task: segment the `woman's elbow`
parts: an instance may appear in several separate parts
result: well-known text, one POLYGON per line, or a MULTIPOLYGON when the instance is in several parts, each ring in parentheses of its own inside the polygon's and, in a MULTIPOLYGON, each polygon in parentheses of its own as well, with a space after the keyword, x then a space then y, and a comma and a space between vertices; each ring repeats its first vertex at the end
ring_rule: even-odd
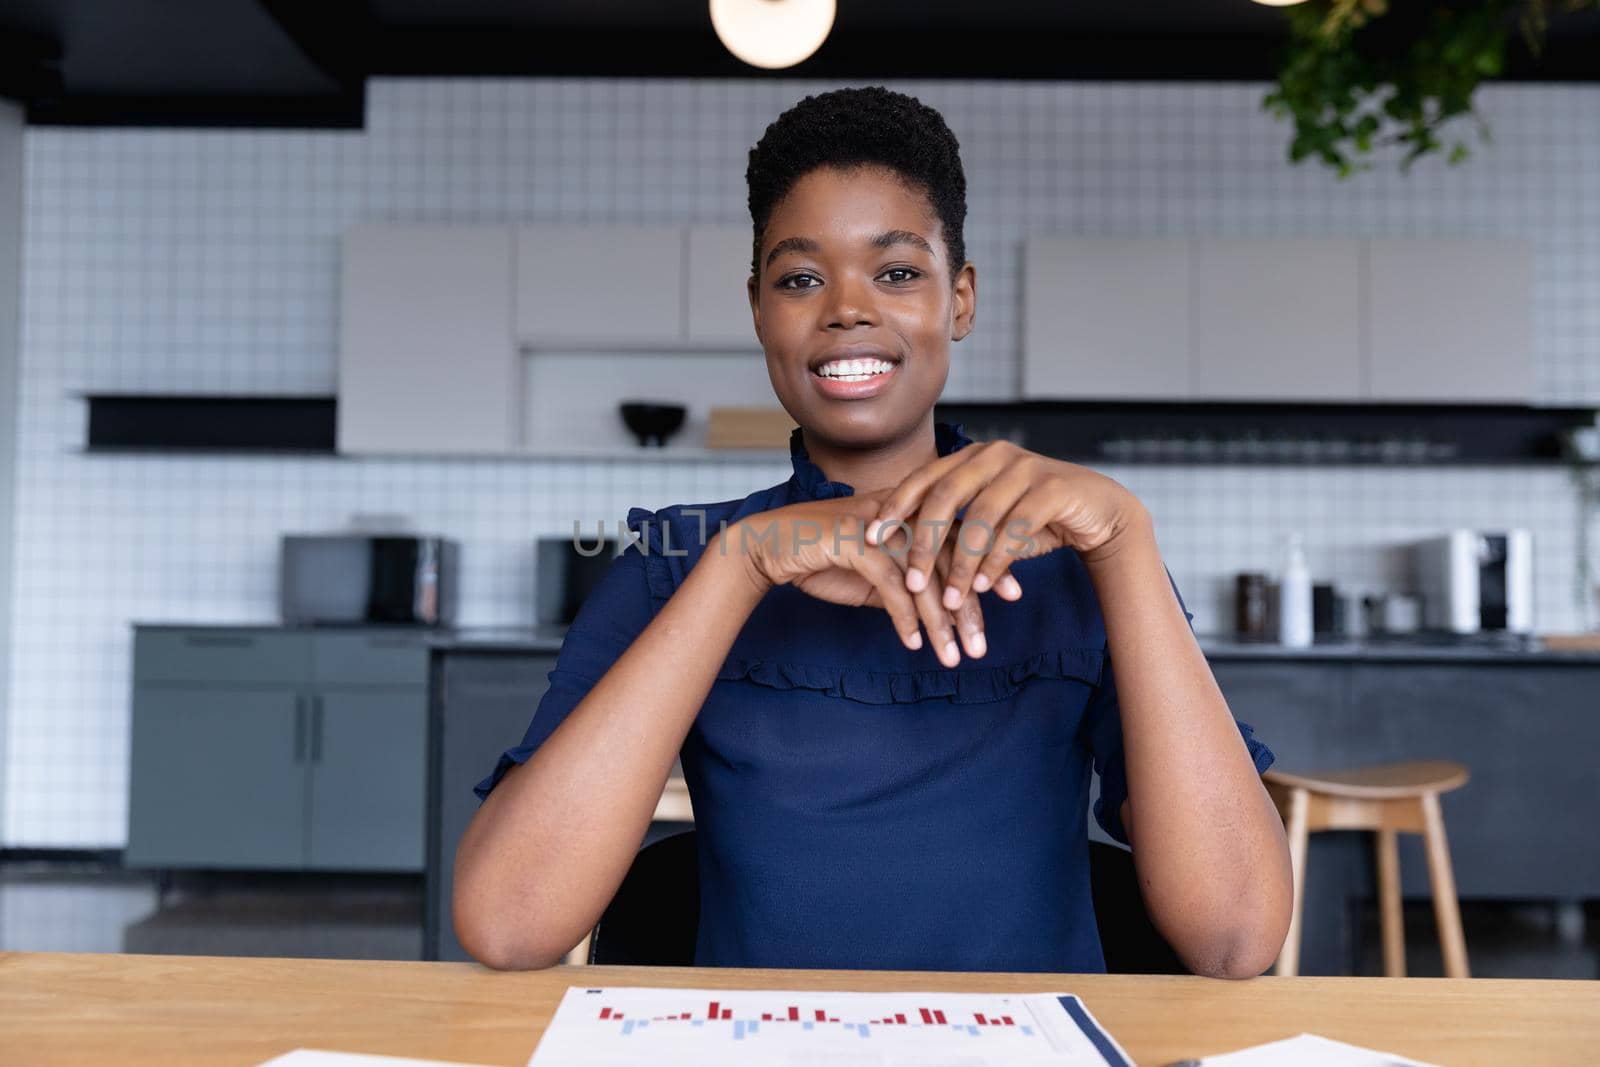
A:
POLYGON ((486 966, 498 970, 524 970, 541 969, 561 963, 570 947, 560 947, 539 936, 538 924, 523 922, 509 917, 514 911, 462 884, 458 877, 452 901, 452 920, 457 940, 472 957, 486 966))
POLYGON ((492 969, 505 971, 542 969, 562 963, 566 951, 546 944, 505 922, 481 915, 475 908, 461 904, 459 897, 453 909, 453 920, 456 936, 461 945, 475 960, 492 969))
POLYGON ((1239 980, 1260 976, 1273 966, 1286 939, 1289 924, 1287 909, 1268 907, 1256 912, 1245 912, 1256 917, 1250 921, 1222 924, 1214 927, 1204 942, 1180 953, 1186 966, 1195 974, 1210 977, 1239 980))
POLYGON ((1207 977, 1232 980, 1242 980, 1260 976, 1272 966, 1281 947, 1281 938, 1276 944, 1256 931, 1255 936, 1245 935, 1224 940, 1185 960, 1186 965, 1195 974, 1207 977))

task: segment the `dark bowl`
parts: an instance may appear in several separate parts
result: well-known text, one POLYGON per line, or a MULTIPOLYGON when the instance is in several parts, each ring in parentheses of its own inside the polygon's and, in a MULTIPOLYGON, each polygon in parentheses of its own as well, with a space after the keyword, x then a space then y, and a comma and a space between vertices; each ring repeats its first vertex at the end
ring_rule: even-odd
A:
POLYGON ((686 413, 684 405, 643 402, 622 402, 618 407, 625 425, 637 437, 641 447, 653 444, 659 448, 682 427, 686 413))

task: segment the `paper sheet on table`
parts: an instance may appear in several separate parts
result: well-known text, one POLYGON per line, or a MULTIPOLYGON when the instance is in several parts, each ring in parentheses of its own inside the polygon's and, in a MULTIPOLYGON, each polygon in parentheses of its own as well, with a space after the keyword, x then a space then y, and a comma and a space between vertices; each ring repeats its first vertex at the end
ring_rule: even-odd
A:
POLYGON ((262 1063, 258 1067, 475 1067, 469 1064, 457 1064, 452 1062, 310 1049, 297 1049, 262 1063))
POLYGON ((912 992, 896 993, 570 987, 529 1062, 529 1067, 635 1067, 800 1067, 845 1065, 855 1067, 1132 1067, 1131 1060, 1074 995, 1057 993, 1018 995, 912 992))
POLYGON ((1206 1057, 1200 1061, 1203 1067, 1279 1067, 1288 1063, 1298 1067, 1433 1067, 1420 1061, 1392 1054, 1359 1047, 1312 1034, 1302 1034, 1294 1037, 1229 1053, 1206 1057))

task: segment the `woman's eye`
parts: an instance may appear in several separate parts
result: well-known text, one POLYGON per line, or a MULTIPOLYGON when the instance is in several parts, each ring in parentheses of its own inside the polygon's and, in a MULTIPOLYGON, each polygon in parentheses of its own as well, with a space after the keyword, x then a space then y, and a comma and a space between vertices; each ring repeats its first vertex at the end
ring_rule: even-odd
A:
POLYGON ((818 280, 813 275, 801 273, 786 276, 777 282, 777 288, 798 289, 814 287, 809 284, 803 285, 797 284, 793 284, 805 278, 814 283, 818 280))
POLYGON ((890 268, 883 273, 882 277, 887 277, 895 275, 903 276, 898 278, 889 278, 893 282, 901 283, 912 280, 920 276, 920 272, 911 268, 897 267, 895 268, 890 268))

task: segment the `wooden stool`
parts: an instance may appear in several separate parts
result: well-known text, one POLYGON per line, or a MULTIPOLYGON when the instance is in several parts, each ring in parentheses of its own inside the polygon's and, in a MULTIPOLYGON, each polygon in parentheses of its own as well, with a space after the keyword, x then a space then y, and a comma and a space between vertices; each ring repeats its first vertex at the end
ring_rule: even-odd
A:
POLYGON ((1308 835, 1316 831, 1352 829, 1375 831, 1384 972, 1389 977, 1405 976, 1397 832, 1414 832, 1424 836, 1445 971, 1448 977, 1468 977, 1469 971, 1456 890, 1438 797, 1467 783, 1468 769, 1454 762, 1408 762, 1324 772, 1291 773, 1272 770, 1262 777, 1285 823, 1293 868, 1294 896, 1290 929, 1274 969, 1278 976, 1298 974, 1308 835))

